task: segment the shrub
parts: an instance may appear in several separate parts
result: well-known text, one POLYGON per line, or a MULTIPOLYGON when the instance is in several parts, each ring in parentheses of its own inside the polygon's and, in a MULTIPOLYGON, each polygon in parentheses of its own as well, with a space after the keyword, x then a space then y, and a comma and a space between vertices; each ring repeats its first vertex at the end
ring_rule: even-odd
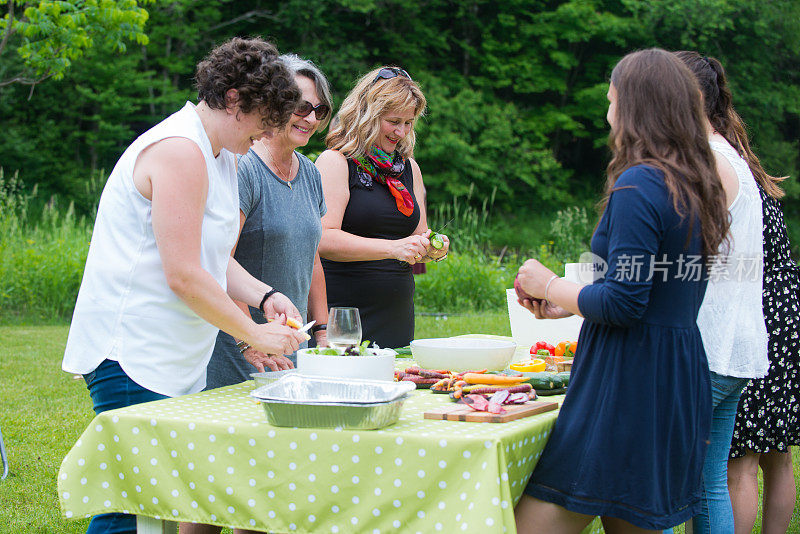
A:
POLYGON ((516 268, 512 269, 505 265, 500 265, 483 255, 455 252, 450 253, 446 261, 427 264, 427 274, 416 277, 415 308, 417 312, 441 312, 460 313, 474 311, 505 309, 506 303, 505 289, 512 287, 516 268))

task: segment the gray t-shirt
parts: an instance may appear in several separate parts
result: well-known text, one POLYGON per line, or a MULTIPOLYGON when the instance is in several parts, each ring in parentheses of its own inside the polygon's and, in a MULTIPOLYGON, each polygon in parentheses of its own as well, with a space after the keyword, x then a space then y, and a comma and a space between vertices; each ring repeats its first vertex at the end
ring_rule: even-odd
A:
MULTIPOLYGON (((292 300, 305 320, 314 261, 322 231, 320 217, 326 213, 320 174, 310 159, 296 152, 299 163, 299 172, 289 184, 274 174, 252 149, 240 159, 238 172, 240 208, 245 218, 234 257, 251 275, 274 287, 292 300)), ((234 345, 233 338, 220 331, 212 357, 207 368, 207 389, 238 383, 249 379, 249 373, 257 371, 241 355, 234 345)), ((264 323, 265 319, 258 309, 250 308, 253 321, 264 323)))

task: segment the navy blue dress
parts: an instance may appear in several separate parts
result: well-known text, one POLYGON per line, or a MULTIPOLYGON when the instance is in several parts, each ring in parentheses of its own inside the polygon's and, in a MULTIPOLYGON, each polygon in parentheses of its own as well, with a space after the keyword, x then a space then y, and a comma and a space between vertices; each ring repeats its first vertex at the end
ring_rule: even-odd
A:
POLYGON ((706 273, 702 266, 699 222, 694 223, 688 245, 689 223, 675 212, 661 172, 651 167, 638 165, 626 170, 619 178, 591 243, 593 253, 607 261, 608 270, 603 278, 579 292, 578 305, 585 319, 579 339, 568 392, 551 436, 525 490, 531 496, 582 514, 616 517, 646 529, 665 529, 691 518, 699 511, 702 469, 711 420, 711 400, 708 364, 696 320, 706 287, 706 273))

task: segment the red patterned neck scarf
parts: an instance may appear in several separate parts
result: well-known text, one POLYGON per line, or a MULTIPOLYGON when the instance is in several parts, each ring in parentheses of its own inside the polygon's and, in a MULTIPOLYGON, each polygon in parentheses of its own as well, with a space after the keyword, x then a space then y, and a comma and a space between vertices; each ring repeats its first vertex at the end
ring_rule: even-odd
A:
POLYGON ((364 186, 371 189, 373 179, 387 186, 390 192, 395 199, 398 210, 405 216, 410 217, 414 209, 414 202, 409 191, 398 178, 404 173, 406 162, 397 151, 389 154, 377 147, 373 146, 368 155, 353 158, 358 168, 359 179, 364 186))

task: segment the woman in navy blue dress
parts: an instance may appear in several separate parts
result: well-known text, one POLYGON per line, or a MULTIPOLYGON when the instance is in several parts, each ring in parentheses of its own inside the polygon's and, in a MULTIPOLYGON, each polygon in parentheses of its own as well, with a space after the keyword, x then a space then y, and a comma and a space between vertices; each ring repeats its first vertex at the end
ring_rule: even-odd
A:
POLYGON ((696 320, 706 287, 705 261, 724 242, 728 229, 724 194, 707 139, 699 88, 692 74, 678 59, 663 50, 653 49, 627 54, 613 70, 608 96, 612 159, 608 167, 605 206, 591 243, 593 253, 608 266, 603 278, 585 288, 559 278, 535 260, 528 260, 518 272, 523 289, 534 298, 522 303, 540 318, 562 317, 574 313, 584 317, 570 385, 556 425, 516 511, 518 532, 579 532, 596 516, 601 516, 606 532, 659 531, 690 518, 699 510, 702 469, 711 420, 709 369, 696 320))

